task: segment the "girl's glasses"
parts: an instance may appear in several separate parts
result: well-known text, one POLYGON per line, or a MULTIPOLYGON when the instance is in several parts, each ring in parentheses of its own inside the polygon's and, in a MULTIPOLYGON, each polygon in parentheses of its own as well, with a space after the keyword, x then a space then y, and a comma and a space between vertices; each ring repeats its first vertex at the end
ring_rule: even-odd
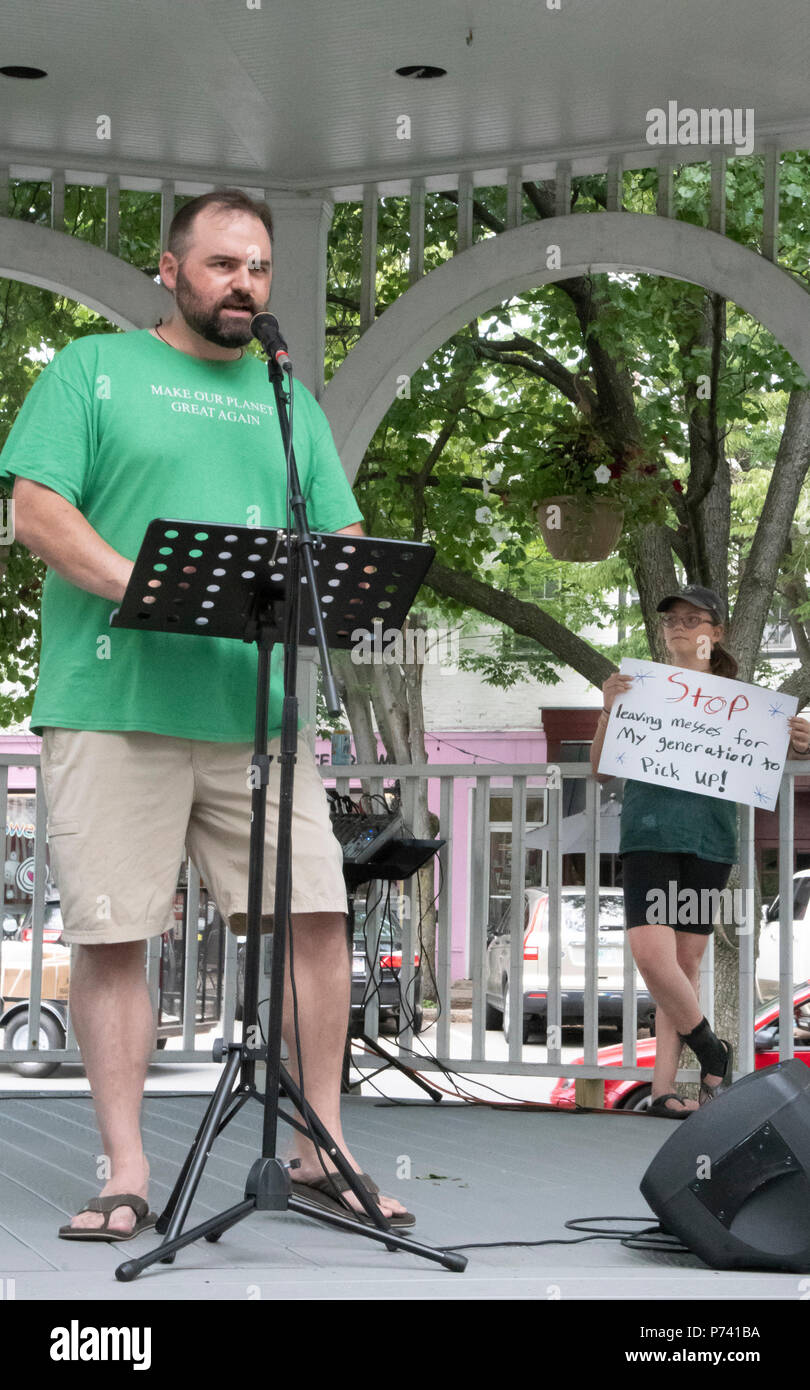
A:
POLYGON ((711 622, 711 618, 702 618, 696 615, 691 615, 684 617, 669 615, 663 615, 660 620, 662 625, 667 628, 671 628, 677 625, 682 625, 687 628, 692 629, 704 623, 711 622))

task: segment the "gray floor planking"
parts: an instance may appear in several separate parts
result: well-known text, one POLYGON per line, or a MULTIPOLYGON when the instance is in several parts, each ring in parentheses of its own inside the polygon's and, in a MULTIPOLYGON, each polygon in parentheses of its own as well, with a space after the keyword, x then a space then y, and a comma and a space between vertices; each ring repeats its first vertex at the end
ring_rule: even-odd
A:
MULTIPOLYGON (((802 1275, 715 1272, 693 1257, 629 1251, 609 1240, 574 1245, 471 1250, 466 1272, 454 1274, 409 1253, 393 1254, 367 1240, 335 1231, 295 1214, 254 1213, 213 1244, 202 1240, 180 1252, 174 1265, 154 1265, 131 1283, 118 1283, 113 1270, 125 1259, 155 1246, 154 1232, 117 1245, 60 1240, 56 1228, 100 1188, 95 1166, 100 1144, 90 1097, 31 1093, 0 1097, 0 1170, 4 1179, 0 1210, 0 1278, 15 1278, 17 1299, 306 1299, 666 1299, 799 1299, 802 1275)), ((645 1169, 673 1128, 673 1122, 645 1117, 554 1114, 453 1104, 388 1106, 358 1096, 343 1099, 344 1125, 350 1147, 383 1188, 406 1202, 419 1218, 413 1238, 433 1246, 485 1241, 572 1239, 563 1222, 576 1216, 652 1217, 637 1188, 645 1169)), ((216 1141, 188 1223, 193 1224, 240 1201, 261 1140, 261 1107, 253 1100, 243 1107, 216 1141)), ((152 1176, 151 1207, 161 1210, 206 1106, 205 1095, 147 1095, 141 1119, 152 1176)))

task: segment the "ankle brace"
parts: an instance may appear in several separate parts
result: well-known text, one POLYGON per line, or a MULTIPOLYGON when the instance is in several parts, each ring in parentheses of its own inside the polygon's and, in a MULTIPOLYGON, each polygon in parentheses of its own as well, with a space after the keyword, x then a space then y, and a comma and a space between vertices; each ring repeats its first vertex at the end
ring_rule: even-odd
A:
POLYGON ((726 1050, 711 1028, 705 1015, 698 1026, 686 1035, 678 1034, 679 1038, 690 1047, 697 1057, 703 1073, 720 1076, 724 1075, 727 1062, 726 1050))

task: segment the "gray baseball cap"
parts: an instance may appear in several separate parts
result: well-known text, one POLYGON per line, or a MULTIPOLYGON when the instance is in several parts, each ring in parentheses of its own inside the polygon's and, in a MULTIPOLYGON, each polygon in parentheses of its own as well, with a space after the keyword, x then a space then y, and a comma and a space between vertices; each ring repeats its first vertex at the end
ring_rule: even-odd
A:
POLYGON ((657 612, 666 611, 673 603, 679 600, 684 600, 711 611, 717 618, 718 622, 725 623, 726 619, 726 611, 724 603, 716 592, 698 585, 689 585, 684 588, 663 598, 657 606, 657 612))

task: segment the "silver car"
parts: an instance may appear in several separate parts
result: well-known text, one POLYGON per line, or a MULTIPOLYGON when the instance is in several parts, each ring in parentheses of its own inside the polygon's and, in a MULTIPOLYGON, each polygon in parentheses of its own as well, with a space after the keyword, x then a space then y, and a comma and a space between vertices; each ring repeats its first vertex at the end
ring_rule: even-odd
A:
MULTIPOLYGON (((621 1037, 624 969, 624 934, 623 889, 614 887, 599 887, 598 1002, 599 1026, 613 1026, 621 1037)), ((535 1019, 545 1031, 547 1016, 548 970, 548 924, 549 890, 531 887, 525 891, 523 938, 523 988, 521 1038, 525 1042, 535 1019)), ((581 1026, 584 1021, 585 967, 585 889, 568 885, 561 890, 561 1023, 581 1026)), ((511 903, 496 924, 490 926, 487 936, 486 1028, 502 1027, 507 1040, 511 1032, 513 1008, 509 978, 511 965, 511 903)), ((636 1008, 638 1025, 653 1028, 655 1004, 640 975, 636 970, 636 1008)))

